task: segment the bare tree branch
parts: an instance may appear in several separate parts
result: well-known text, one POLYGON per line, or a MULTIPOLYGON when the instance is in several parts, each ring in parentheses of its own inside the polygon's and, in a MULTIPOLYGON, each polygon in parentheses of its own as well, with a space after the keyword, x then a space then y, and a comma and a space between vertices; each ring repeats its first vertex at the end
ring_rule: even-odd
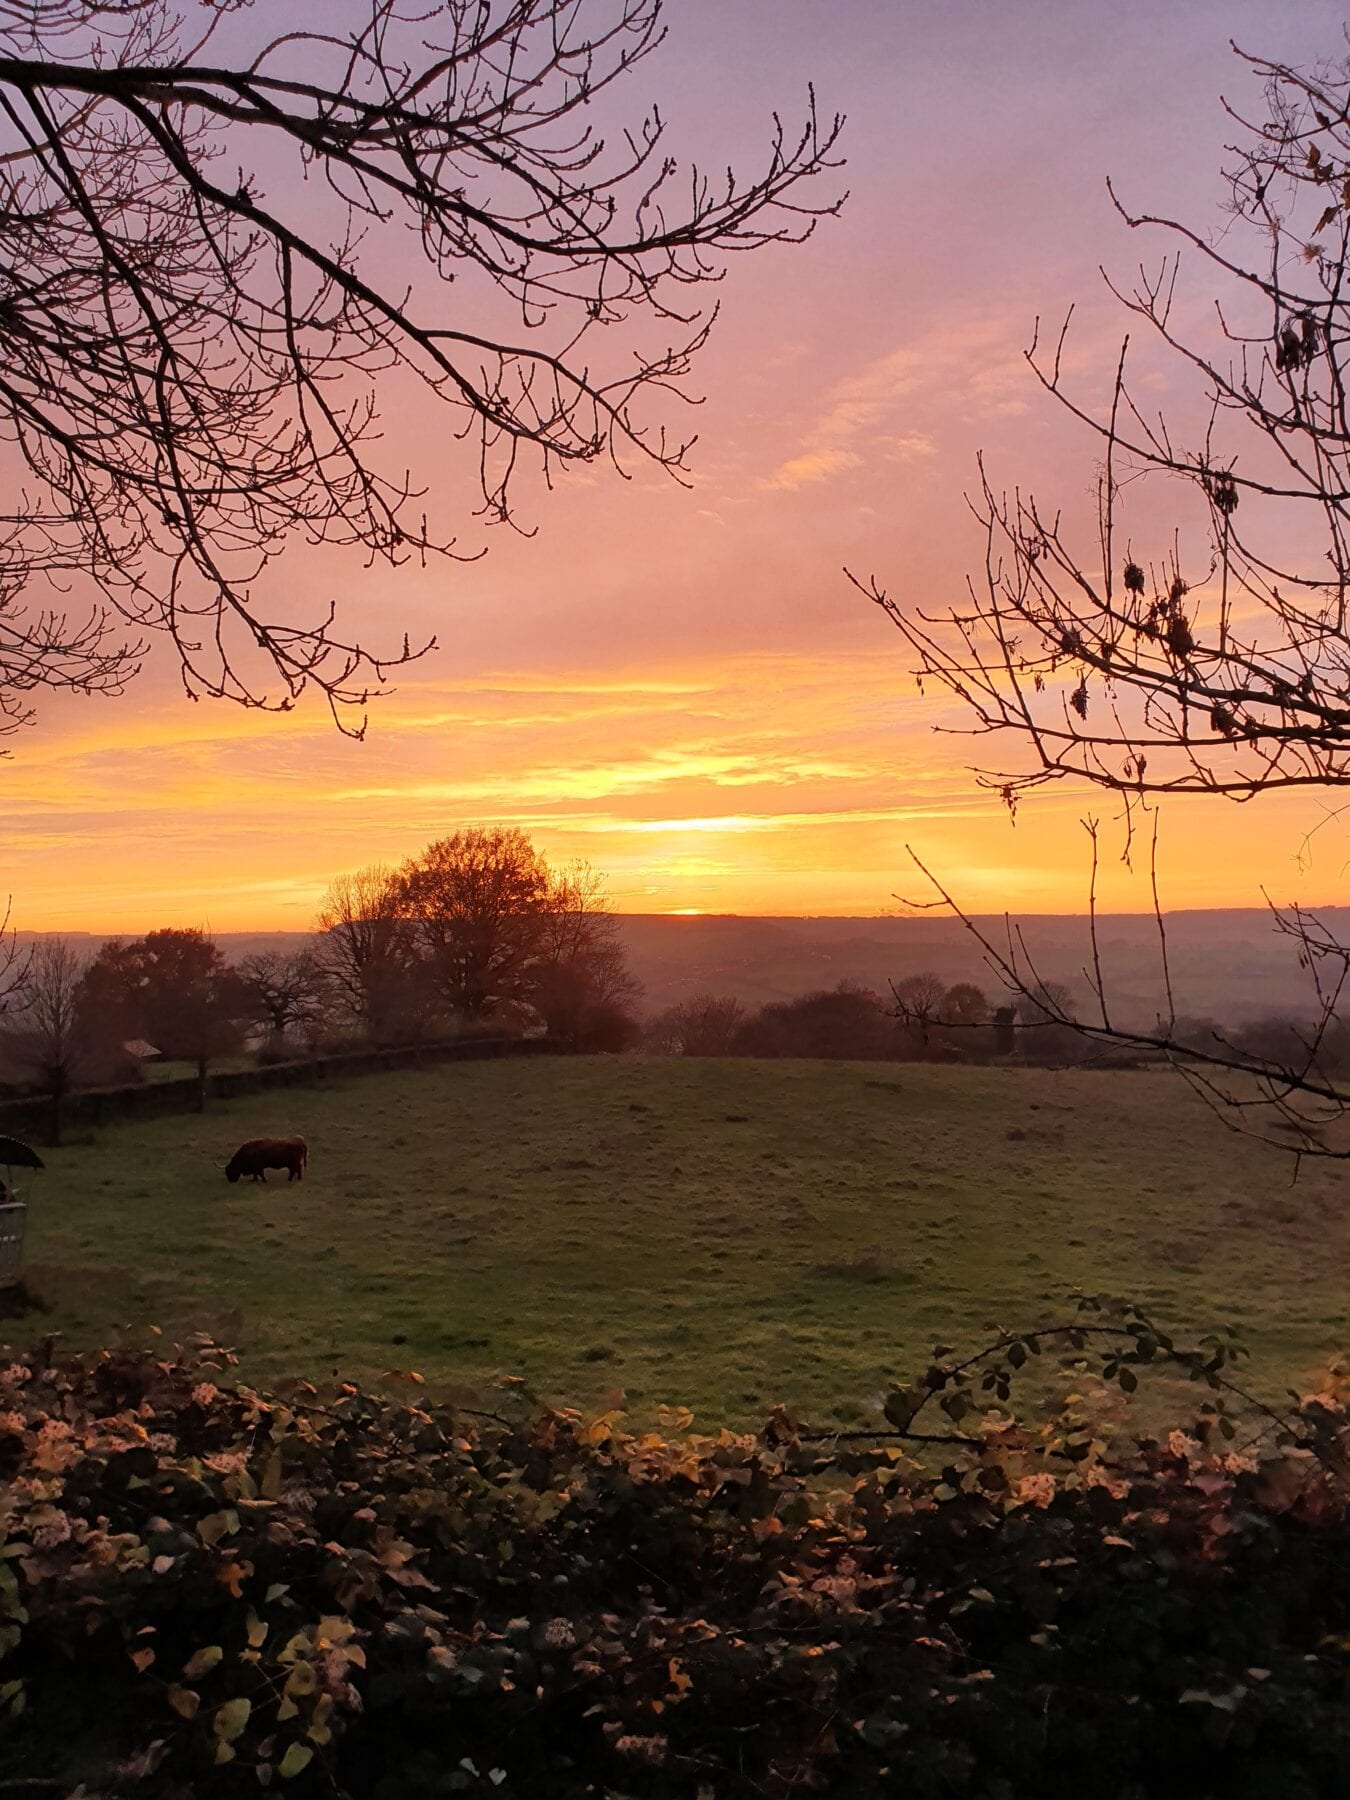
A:
POLYGON ((735 253, 804 238, 840 201, 816 196, 815 177, 835 166, 840 120, 820 121, 812 94, 795 131, 775 117, 764 162, 749 180, 679 166, 657 111, 607 137, 594 121, 614 115, 609 91, 661 45, 663 0, 448 0, 430 12, 408 0, 360 0, 354 26, 284 31, 230 58, 218 46, 248 38, 241 0, 184 0, 185 20, 164 0, 0 0, 0 455, 12 497, 0 512, 0 730, 26 721, 31 693, 48 684, 117 693, 158 637, 173 640, 186 692, 281 710, 318 687, 344 730, 360 734, 369 697, 428 645, 371 649, 339 624, 335 605, 309 616, 279 600, 269 566, 288 543, 341 546, 388 566, 462 551, 423 514, 421 488, 380 451, 375 389, 402 376, 445 406, 450 433, 475 449, 482 517, 509 523, 524 452, 546 481, 561 464, 639 459, 680 477, 693 438, 669 435, 659 413, 683 386, 716 315, 702 298, 735 253), (59 598, 78 586, 93 592, 83 613, 59 598))
MULTIPOLYGON (((966 731, 1000 746, 976 776, 1014 811, 1023 795, 1056 782, 1084 782, 1122 797, 1129 855, 1138 816, 1161 796, 1220 795, 1242 802, 1275 790, 1350 786, 1350 414, 1345 387, 1350 338, 1350 71, 1343 62, 1312 71, 1245 57, 1266 88, 1267 117, 1243 128, 1228 169, 1230 223, 1218 240, 1180 222, 1117 208, 1131 228, 1161 228, 1220 283, 1210 339, 1182 335, 1177 323, 1178 251, 1111 292, 1200 389, 1188 438, 1149 409, 1132 382, 1132 335, 1125 333, 1104 407, 1072 392, 1063 356, 1072 310, 1049 347, 1037 327, 1026 359, 1047 394, 1100 444, 1095 529, 1086 536, 1024 491, 998 488, 983 463, 972 508, 984 531, 984 567, 962 604, 940 614, 894 600, 876 580, 849 579, 892 620, 913 653, 920 686, 934 682, 961 703, 966 731), (1191 524, 1160 537, 1154 489, 1184 490, 1191 524)), ((1276 1056, 1211 1035, 1207 1047, 1181 1043, 1158 886, 1156 809, 1150 871, 1166 1012, 1149 1031, 1124 1030, 1110 1011, 1096 923, 1098 828, 1092 820, 1091 972, 1099 1022, 1064 1019, 1085 1039, 1128 1045, 1170 1060, 1229 1117, 1308 1154, 1350 1155, 1324 1138, 1347 1104, 1339 1014, 1350 954, 1321 920, 1297 907, 1272 912, 1311 977, 1314 1016, 1276 1056)), ((937 879, 929 876, 1013 993, 1044 1001, 1026 956, 987 941, 937 879)))

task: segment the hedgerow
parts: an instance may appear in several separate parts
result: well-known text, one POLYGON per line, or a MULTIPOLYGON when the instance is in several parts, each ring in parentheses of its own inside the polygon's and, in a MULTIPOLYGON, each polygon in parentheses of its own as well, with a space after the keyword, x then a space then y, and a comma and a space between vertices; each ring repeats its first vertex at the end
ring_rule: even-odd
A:
POLYGON ((1316 1797, 1350 1792, 1350 1533, 1347 1423, 1338 1384, 1252 1419, 1228 1338, 1180 1350, 1139 1311, 1085 1304, 1057 1327, 1000 1338, 966 1359, 941 1348, 919 1382, 892 1390, 879 1432, 820 1434, 780 1409, 755 1433, 696 1433, 688 1414, 666 1413, 656 1431, 542 1406, 509 1384, 490 1414, 425 1403, 415 1375, 389 1381, 399 1398, 292 1383, 265 1394, 237 1381, 230 1353, 209 1344, 163 1354, 125 1349, 76 1363, 45 1349, 0 1371, 0 1792, 147 1796, 338 1795, 707 1800, 812 1794, 1054 1800, 1058 1796, 1316 1797), (1194 1381, 1204 1403, 1187 1430, 1130 1436, 1102 1398, 1108 1387, 1130 1393, 1144 1364, 1194 1381), (1028 1372, 1072 1383, 1029 1425, 1015 1417, 1013 1383, 1028 1372))

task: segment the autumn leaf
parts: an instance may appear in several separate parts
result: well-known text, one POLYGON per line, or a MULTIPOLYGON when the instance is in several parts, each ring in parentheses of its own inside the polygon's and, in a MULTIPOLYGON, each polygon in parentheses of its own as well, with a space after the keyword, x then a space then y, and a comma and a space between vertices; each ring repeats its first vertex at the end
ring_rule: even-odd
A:
POLYGON ((297 1662, 291 1672, 285 1684, 285 1692, 289 1697, 303 1696, 316 1692, 318 1685, 318 1676, 313 1665, 306 1662, 297 1662))
POLYGON ((243 1696, 225 1702, 217 1709, 213 1722, 213 1731, 217 1737, 230 1743, 241 1735, 247 1724, 252 1708, 251 1701, 243 1696))
POLYGON ((197 1530, 202 1542, 209 1547, 214 1546, 223 1536, 236 1534, 239 1529, 239 1517, 237 1511, 231 1508, 208 1515, 198 1522, 197 1530))
POLYGON ((182 1718, 190 1720, 195 1717, 200 1707, 200 1697, 195 1691, 178 1686, 173 1686, 168 1689, 167 1698, 170 1705, 182 1718))
POLYGON ((312 1759, 314 1753, 311 1747, 294 1741, 287 1749, 278 1766, 278 1773, 282 1779, 292 1779, 302 1773, 312 1759))
POLYGON ((218 1580, 228 1588, 233 1598, 242 1599, 242 1580, 247 1573, 251 1572, 249 1568, 236 1561, 230 1561, 218 1570, 218 1580))
POLYGON ((183 1675, 188 1680, 196 1680, 217 1666, 223 1658, 223 1649, 216 1644, 198 1649, 188 1660, 184 1666, 183 1675))

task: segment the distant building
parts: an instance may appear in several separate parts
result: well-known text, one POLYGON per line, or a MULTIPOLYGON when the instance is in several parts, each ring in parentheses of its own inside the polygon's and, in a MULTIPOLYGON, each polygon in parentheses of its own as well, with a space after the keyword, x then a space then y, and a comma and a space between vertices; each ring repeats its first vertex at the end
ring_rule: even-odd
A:
POLYGON ((126 1040, 122 1045, 122 1051, 136 1062, 144 1062, 161 1058, 162 1052, 144 1039, 126 1040))

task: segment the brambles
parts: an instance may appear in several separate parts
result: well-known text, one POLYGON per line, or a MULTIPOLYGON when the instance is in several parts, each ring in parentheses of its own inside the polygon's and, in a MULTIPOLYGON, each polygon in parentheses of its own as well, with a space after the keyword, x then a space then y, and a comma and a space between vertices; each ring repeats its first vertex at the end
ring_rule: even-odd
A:
POLYGON ((1335 1391, 1297 1402, 1275 1420, 1260 1455, 1206 1446, 1195 1430, 1131 1442, 1107 1431, 1092 1385, 1155 1362, 1195 1373, 1215 1406, 1233 1404, 1229 1339, 1179 1349, 1141 1312, 1089 1303, 1043 1331, 1002 1337, 967 1359, 940 1348, 924 1381, 892 1393, 889 1429, 817 1437, 780 1408, 757 1434, 695 1435, 688 1413, 666 1412, 657 1431, 540 1407, 516 1384, 485 1414, 431 1405, 416 1373, 385 1373, 402 1400, 293 1384, 270 1396, 229 1384, 229 1353, 206 1345, 194 1357, 109 1354, 94 1364, 0 1370, 0 1696, 7 1770, 14 1778, 152 1796, 311 1793, 654 1796, 920 1793, 1022 1796, 1214 1792, 1331 1792, 1350 1772, 1343 1702, 1347 1616, 1344 1410, 1335 1391), (1068 1350, 1075 1394, 1037 1429, 990 1405, 1058 1347, 1068 1350))

